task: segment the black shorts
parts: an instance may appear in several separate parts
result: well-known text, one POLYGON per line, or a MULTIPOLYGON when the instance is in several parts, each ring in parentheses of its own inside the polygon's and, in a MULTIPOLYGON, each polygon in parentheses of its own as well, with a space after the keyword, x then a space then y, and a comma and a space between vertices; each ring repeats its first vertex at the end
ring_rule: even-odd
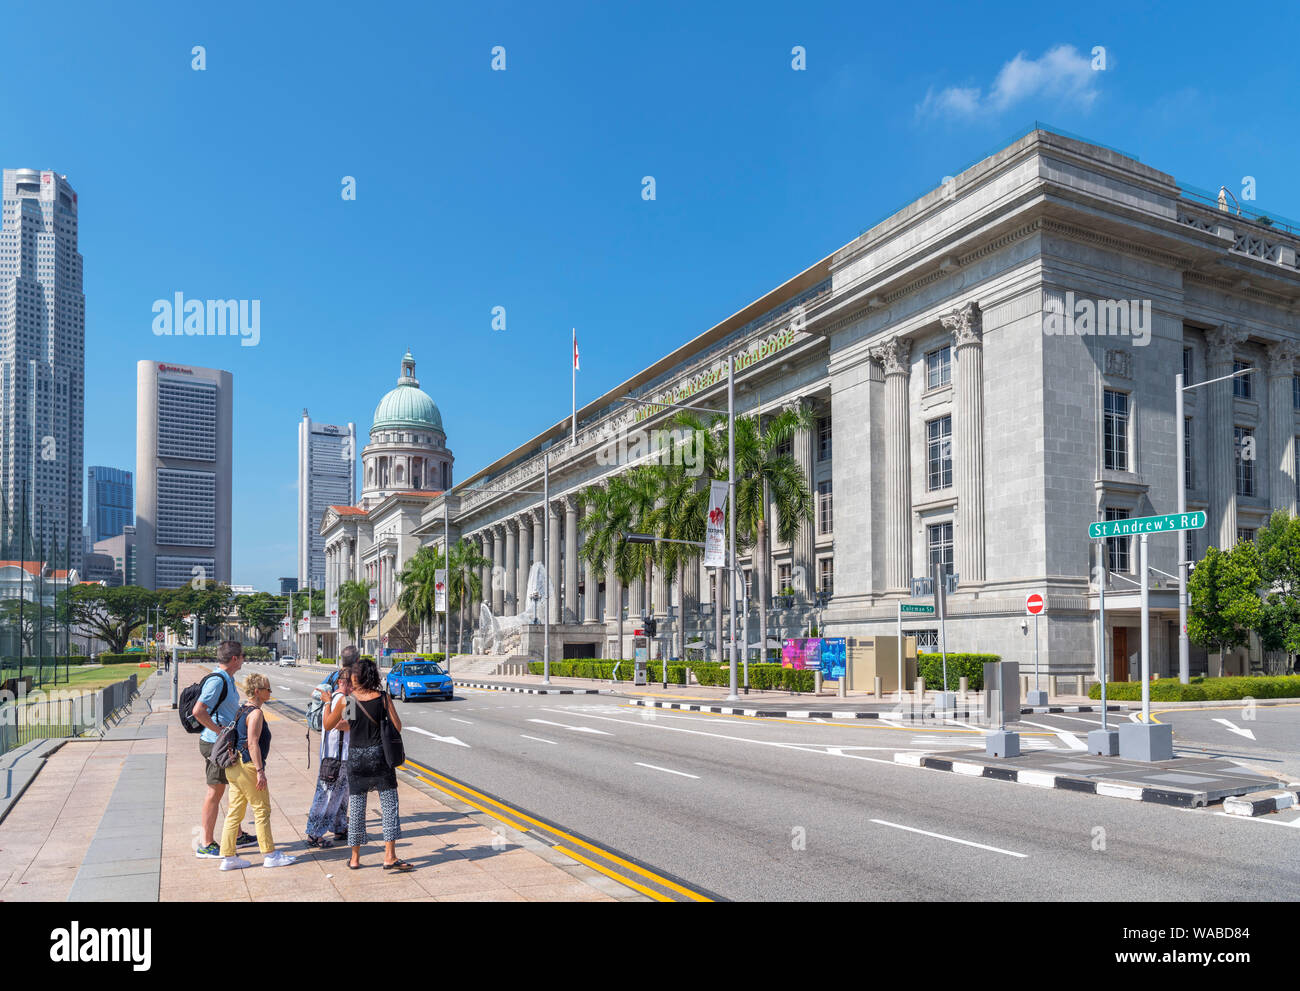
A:
POLYGON ((228 784, 225 769, 213 763, 210 758, 215 743, 200 741, 199 750, 205 761, 205 769, 206 783, 210 786, 228 784))

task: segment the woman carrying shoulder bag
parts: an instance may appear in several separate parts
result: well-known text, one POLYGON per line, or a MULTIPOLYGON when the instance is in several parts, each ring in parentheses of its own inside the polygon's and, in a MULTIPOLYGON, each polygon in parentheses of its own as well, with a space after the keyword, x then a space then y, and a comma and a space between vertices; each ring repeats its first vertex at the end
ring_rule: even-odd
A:
POLYGON ((404 873, 414 869, 411 865, 397 858, 395 844, 400 835, 398 799, 395 766, 385 752, 384 726, 387 722, 390 750, 395 742, 399 752, 401 723, 389 696, 381 692, 378 668, 372 659, 361 657, 352 670, 352 691, 345 708, 346 718, 337 725, 349 733, 347 767, 348 801, 348 840, 351 846, 350 869, 359 869, 361 848, 367 838, 365 830, 368 793, 373 789, 379 792, 385 853, 384 870, 404 873))

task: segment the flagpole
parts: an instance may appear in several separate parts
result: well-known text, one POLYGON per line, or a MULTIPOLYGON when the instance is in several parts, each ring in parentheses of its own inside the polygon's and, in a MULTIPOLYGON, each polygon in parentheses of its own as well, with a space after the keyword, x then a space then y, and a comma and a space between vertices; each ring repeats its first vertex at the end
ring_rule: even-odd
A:
POLYGON ((573 328, 572 335, 573 359, 571 372, 572 390, 572 415, 571 438, 572 442, 576 445, 576 375, 577 365, 576 328, 573 328))

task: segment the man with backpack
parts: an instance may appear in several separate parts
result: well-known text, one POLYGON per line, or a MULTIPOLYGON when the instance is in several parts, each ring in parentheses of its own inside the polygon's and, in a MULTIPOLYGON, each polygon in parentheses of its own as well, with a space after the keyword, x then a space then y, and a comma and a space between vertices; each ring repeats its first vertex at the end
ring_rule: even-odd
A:
MULTIPOLYGON (((224 641, 217 647, 217 670, 206 676, 193 709, 193 718, 203 727, 198 748, 204 759, 207 791, 201 810, 202 841, 195 855, 205 859, 221 859, 220 846, 215 842, 214 833, 219 808, 227 783, 225 770, 211 761, 212 751, 221 727, 232 725, 239 711, 239 691, 234 679, 244 660, 241 645, 236 641, 224 641)), ((236 839, 237 846, 257 843, 257 838, 241 830, 236 839)))

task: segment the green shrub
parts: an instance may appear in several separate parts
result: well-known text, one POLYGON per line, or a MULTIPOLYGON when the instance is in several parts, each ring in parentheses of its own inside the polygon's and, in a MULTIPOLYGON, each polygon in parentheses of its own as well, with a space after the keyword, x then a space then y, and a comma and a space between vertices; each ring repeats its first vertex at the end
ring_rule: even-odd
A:
POLYGON ((969 690, 978 691, 983 689, 983 664, 1000 662, 1000 656, 994 654, 950 653, 946 654, 947 670, 947 684, 945 688, 940 688, 943 678, 943 655, 938 653, 925 653, 918 656, 918 676, 924 679, 926 690, 939 690, 956 691, 959 687, 961 677, 967 677, 969 690))
POLYGON ((147 655, 140 653, 122 654, 102 653, 98 655, 97 662, 102 665, 116 665, 125 664, 138 665, 150 659, 147 655))
MULTIPOLYGON (((608 680, 615 677, 614 670, 617 665, 617 681, 632 681, 635 673, 635 663, 631 660, 585 659, 550 661, 550 672, 553 677, 569 677, 608 680)), ((686 664, 670 662, 667 669, 669 684, 686 685, 686 664)), ((661 660, 649 661, 648 680, 652 682, 662 682, 663 668, 661 660)), ((528 663, 530 674, 543 674, 543 662, 532 661, 528 663)))
MULTIPOLYGON (((1151 682, 1150 697, 1152 701, 1188 701, 1237 700, 1245 698, 1300 698, 1300 674, 1274 677, 1255 676, 1210 678, 1204 677, 1192 677, 1187 685, 1182 685, 1177 678, 1160 678, 1151 682)), ((1107 683, 1107 701, 1140 701, 1142 696, 1142 681, 1126 681, 1107 683)), ((1089 695, 1091 699, 1100 699, 1100 684, 1090 686, 1089 695)))

